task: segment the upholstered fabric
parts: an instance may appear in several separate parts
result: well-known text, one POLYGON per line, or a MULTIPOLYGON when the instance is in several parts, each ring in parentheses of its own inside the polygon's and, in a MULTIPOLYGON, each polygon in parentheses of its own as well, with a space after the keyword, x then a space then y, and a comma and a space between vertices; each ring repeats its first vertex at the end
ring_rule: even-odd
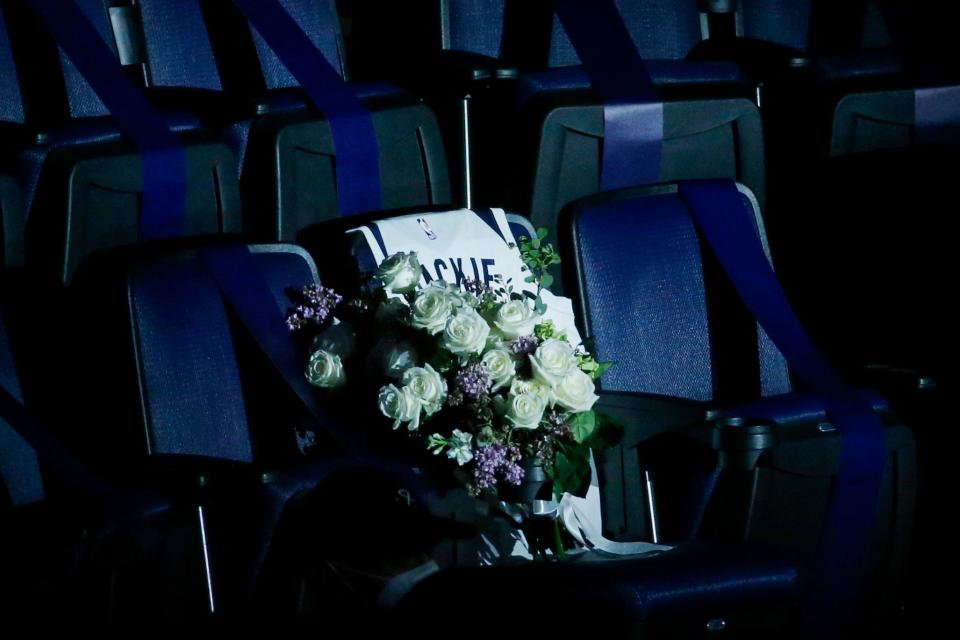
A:
POLYGON ((3 82, 0 86, 0 121, 18 123, 24 123, 24 112, 18 77, 18 73, 10 47, 10 42, 2 7, 0 7, 0 78, 3 82))
MULTIPOLYGON (((345 66, 340 50, 341 44, 341 34, 338 14, 333 0, 280 0, 281 4, 332 66, 342 74, 345 66)), ((259 34, 254 29, 254 36, 266 83, 268 89, 284 88, 300 85, 297 81, 259 34)))
POLYGON ((181 87, 214 90, 221 90, 221 84, 209 38, 197 0, 139 0, 138 4, 142 18, 143 29, 152 87, 181 87))
MULTIPOLYGON (((581 210, 574 220, 582 291, 589 333, 595 338, 598 357, 618 363, 604 376, 603 385, 606 390, 647 392, 699 400, 713 400, 716 373, 711 347, 711 322, 723 319, 709 317, 699 239, 685 204, 673 193, 642 197, 614 196, 581 210)), ((790 390, 789 374, 784 359, 761 331, 758 335, 759 368, 762 392, 766 395, 783 393, 790 390)))
MULTIPOLYGON (((0 416, 0 491, 5 491, 14 507, 39 501, 45 498, 44 486, 36 453, 33 448, 0 416)), ((22 395, 5 323, 0 308, 0 386, 17 400, 22 402, 22 395)))
MULTIPOLYGON (((616 5, 640 55, 647 60, 658 59, 681 60, 700 39, 699 16, 695 2, 678 2, 674 0, 646 0, 639 2, 632 0, 617 0, 616 5)), ((549 67, 577 65, 580 61, 559 21, 555 16, 549 58, 549 67)))

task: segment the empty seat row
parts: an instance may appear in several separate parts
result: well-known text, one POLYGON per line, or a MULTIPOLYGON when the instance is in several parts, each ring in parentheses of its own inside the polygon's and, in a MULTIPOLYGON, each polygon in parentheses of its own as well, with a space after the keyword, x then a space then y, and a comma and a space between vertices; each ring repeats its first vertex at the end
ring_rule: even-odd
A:
MULTIPOLYGON (((120 7, 96 0, 77 3, 80 10, 133 82, 141 86, 187 151, 187 234, 246 232, 256 238, 293 240, 300 228, 338 213, 333 145, 329 127, 292 76, 230 2, 213 3, 202 12, 199 2, 140 2, 120 7), (238 175, 247 198, 241 207, 238 175), (234 55, 237 46, 251 55, 234 55)), ((4 150, 22 192, 27 218, 27 260, 50 271, 63 282, 69 279, 83 257, 94 251, 133 242, 138 218, 138 199, 143 187, 140 168, 94 88, 41 26, 24 2, 15 2, 6 7, 1 43, 7 120, 23 136, 4 150), (104 218, 104 210, 127 221, 110 232, 88 228, 104 218)), ((449 201, 446 162, 435 121, 428 109, 395 88, 380 84, 355 88, 374 113, 384 207, 434 204, 449 201)), ((343 72, 339 25, 332 3, 291 3, 289 9, 339 74, 343 72)))

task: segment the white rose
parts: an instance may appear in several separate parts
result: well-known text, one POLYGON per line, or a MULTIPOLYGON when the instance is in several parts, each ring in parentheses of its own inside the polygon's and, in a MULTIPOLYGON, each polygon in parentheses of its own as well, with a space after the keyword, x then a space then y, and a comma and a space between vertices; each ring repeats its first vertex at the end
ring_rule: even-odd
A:
POLYGON ((447 288, 446 283, 433 283, 418 294, 412 306, 410 324, 415 327, 424 329, 434 335, 443 331, 449 318, 452 314, 455 308, 461 304, 460 298, 447 288))
POLYGON ((393 429, 397 429, 402 423, 407 422, 409 431, 418 430, 421 410, 420 400, 407 388, 399 389, 392 383, 381 388, 378 398, 379 409, 384 416, 394 419, 393 429))
POLYGON ((531 394, 537 395, 542 398, 547 405, 553 403, 553 393, 551 388, 536 380, 522 380, 516 377, 512 383, 509 391, 510 395, 531 394))
POLYGON ((534 378, 553 389, 576 367, 576 362, 573 347, 565 341, 557 339, 549 339, 539 346, 534 354, 529 357, 534 378))
POLYGON ((500 348, 495 348, 485 353, 480 361, 486 368, 490 374, 494 384, 491 391, 496 391, 508 384, 514 379, 516 365, 511 355, 507 350, 500 348))
POLYGON ((419 401, 426 415, 429 416, 437 412, 442 406, 447 394, 447 384, 445 379, 428 364, 423 367, 414 367, 407 369, 404 373, 402 380, 405 390, 409 390, 419 401))
POLYGON ((523 393, 518 395, 511 395, 508 401, 506 418, 515 428, 528 429, 537 429, 547 405, 546 399, 536 394, 530 393, 523 393))
POLYGON ((345 375, 340 357, 322 349, 318 349, 311 354, 306 369, 306 376, 309 382, 315 386, 323 388, 333 388, 341 386, 345 383, 345 375))
POLYGON ((380 264, 375 277, 382 282, 384 289, 388 294, 397 293, 406 293, 415 290, 421 276, 421 268, 415 252, 397 252, 386 259, 380 264))
POLYGON ((540 317, 529 305, 525 300, 511 300, 500 307, 495 316, 494 324, 503 336, 511 340, 521 336, 531 335, 540 317))
POLYGON ((449 351, 462 357, 471 354, 479 354, 484 349, 490 328, 486 321, 472 307, 466 306, 458 309, 455 315, 449 318, 444 329, 441 345, 449 351))
POLYGON ((392 337, 385 337, 379 339, 374 345, 367 357, 367 365, 373 375, 377 377, 384 376, 392 380, 400 380, 406 370, 418 364, 416 352, 412 344, 406 341, 398 340, 392 337))
POLYGON ((554 391, 557 404, 573 412, 583 412, 591 409, 598 398, 595 392, 594 380, 588 375, 576 368, 559 383, 554 391))

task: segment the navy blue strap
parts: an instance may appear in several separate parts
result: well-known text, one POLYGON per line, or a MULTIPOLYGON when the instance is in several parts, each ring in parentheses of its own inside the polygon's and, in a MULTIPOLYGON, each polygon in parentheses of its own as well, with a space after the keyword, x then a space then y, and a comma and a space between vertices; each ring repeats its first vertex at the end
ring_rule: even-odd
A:
POLYGON ((847 612, 858 589, 871 534, 875 523, 882 478, 886 463, 885 429, 870 405, 835 372, 812 342, 783 292, 761 245, 752 211, 745 203, 734 182, 728 179, 680 183, 680 192, 709 245, 745 304, 787 360, 803 384, 823 397, 828 412, 842 438, 840 461, 811 596, 808 624, 812 629, 825 632, 835 629, 847 612))
POLYGON ((371 114, 295 21, 277 0, 234 0, 234 4, 241 11, 302 87, 313 104, 329 121, 335 150, 335 168, 340 215, 349 215, 381 209, 381 185, 378 144, 371 114))
POLYGON ((589 76, 592 87, 599 93, 604 105, 604 135, 601 171, 601 191, 659 182, 663 139, 663 105, 658 96, 653 82, 613 0, 554 0, 555 11, 589 76))
POLYGON ((29 5, 63 51, 90 85, 109 111, 122 135, 134 145, 141 157, 143 184, 143 200, 139 231, 141 240, 151 240, 182 235, 185 217, 187 164, 185 151, 171 132, 163 116, 154 109, 143 94, 128 78, 117 60, 82 10, 71 0, 28 0, 29 5))
POLYGON ((305 364, 299 355, 283 313, 248 247, 240 244, 206 249, 200 252, 200 258, 215 281, 227 305, 231 308, 299 400, 321 427, 349 451, 355 450, 360 439, 358 434, 348 431, 326 412, 319 401, 317 391, 306 380, 304 369, 305 364))
POLYGON ((0 386, 0 417, 36 452, 38 457, 72 486, 84 494, 92 496, 101 496, 107 494, 109 489, 108 485, 88 468, 77 460, 48 432, 6 388, 0 386))

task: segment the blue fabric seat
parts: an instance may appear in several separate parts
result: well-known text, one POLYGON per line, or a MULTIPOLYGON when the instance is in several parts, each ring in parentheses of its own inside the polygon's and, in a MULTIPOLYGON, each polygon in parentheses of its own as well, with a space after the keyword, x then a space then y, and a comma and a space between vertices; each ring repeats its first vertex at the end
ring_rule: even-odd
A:
MULTIPOLYGON (((686 54, 701 41, 700 17, 696 3, 660 2, 633 2, 625 0, 615 3, 626 28, 664 102, 662 158, 659 169, 659 181, 730 176, 748 184, 764 200, 765 176, 759 116, 748 99, 753 97, 740 67, 730 61, 687 61, 686 54)), ((519 75, 516 99, 517 125, 497 140, 502 148, 485 153, 495 163, 503 153, 519 158, 507 202, 512 208, 529 214, 535 225, 556 230, 558 213, 567 203, 599 191, 604 127, 603 109, 591 88, 589 79, 559 19, 553 14, 545 69, 529 69, 519 75), (533 141, 533 149, 518 151, 515 146, 533 141)), ((489 175, 477 178, 492 181, 489 175)))
POLYGON ((5 139, 0 150, 0 225, 3 240, 0 244, 0 265, 13 266, 22 264, 24 246, 23 230, 24 220, 22 202, 19 189, 13 176, 13 155, 19 145, 16 141, 25 135, 24 127, 25 117, 16 66, 13 57, 2 9, 0 7, 0 131, 5 139))
MULTIPOLYGON (((33 142, 19 146, 14 164, 26 211, 26 263, 54 281, 68 282, 84 258, 97 251, 135 243, 142 177, 137 156, 131 154, 105 107, 93 89, 63 52, 52 48, 48 36, 25 7, 6 19, 17 21, 6 26, 24 33, 14 42, 15 58, 37 60, 29 75, 19 77, 21 89, 30 95, 24 102, 38 112, 31 115, 34 130, 40 131, 33 142), (62 77, 62 92, 57 88, 62 77)), ((169 110, 164 115, 187 149, 188 172, 186 234, 197 235, 239 230, 239 200, 236 186, 230 186, 235 172, 235 160, 229 149, 203 128, 201 120, 191 113, 169 110)), ((78 0, 77 4, 114 55, 119 57, 107 4, 99 0, 78 0)), ((150 78, 154 86, 169 88, 179 79, 158 72, 150 78)), ((15 77, 5 77, 5 85, 13 82, 15 77)))
MULTIPOLYGON (((120 466, 183 466, 206 473, 211 487, 206 518, 218 610, 241 616, 256 592, 259 602, 283 600, 278 594, 314 568, 302 562, 290 565, 280 560, 289 550, 277 550, 275 545, 288 544, 282 530, 290 519, 318 517, 316 513, 297 514, 292 498, 317 486, 340 469, 363 467, 364 460, 352 457, 347 461, 318 428, 301 412, 297 400, 261 354, 222 298, 217 282, 194 250, 185 250, 142 260, 119 256, 100 281, 79 281, 75 286, 89 292, 99 290, 114 300, 116 312, 125 311, 119 326, 94 323, 117 354, 105 363, 104 374, 84 389, 91 406, 102 406, 114 429, 90 432, 88 445, 97 450, 106 441, 120 466), (140 398, 135 404, 110 400, 120 396, 140 398), (123 280, 122 293, 108 283, 123 280), (301 453, 310 450, 311 460, 301 453)), ((316 269, 304 250, 287 244, 251 247, 256 265, 276 302, 278 323, 291 303, 286 290, 317 282, 316 269)), ((296 601, 295 594, 281 604, 291 608, 296 601)))
MULTIPOLYGON (((586 336, 594 341, 597 358, 617 363, 602 379, 603 390, 696 400, 721 409, 720 415, 765 420, 776 424, 783 443, 771 449, 766 463, 760 461, 760 482, 772 483, 749 498, 748 529, 735 529, 735 536, 808 553, 815 549, 823 523, 822 512, 799 505, 825 504, 837 466, 836 445, 816 437, 818 425, 829 423, 823 400, 794 389, 787 362, 734 294, 711 256, 701 249, 701 239, 690 212, 674 184, 609 192, 581 200, 567 209, 563 229, 565 277, 586 336), (807 423, 813 435, 802 435, 807 423)), ((711 487, 724 486, 737 474, 723 469, 710 434, 662 437, 645 452, 643 443, 631 441, 629 425, 621 462, 624 472, 642 479, 644 469, 651 472, 657 491, 661 536, 668 541, 699 535, 730 535, 720 524, 741 517, 733 510, 710 506, 711 487)), ((911 519, 915 487, 891 479, 915 477, 913 433, 892 414, 885 400, 871 391, 863 396, 888 425, 889 462, 870 561, 871 578, 897 584, 909 543, 910 524, 892 524, 911 519)), ((757 234, 769 257, 764 226, 756 199, 741 185, 745 206, 753 213, 757 234)), ((889 587, 868 593, 884 602, 894 594, 889 587)), ((633 501, 628 490, 619 499, 633 501)))
MULTIPOLYGON (((445 633, 463 612, 456 604, 496 592, 498 598, 522 601, 532 614, 512 621, 512 630, 573 633, 594 629, 601 624, 605 630, 656 633, 663 631, 680 635, 701 631, 713 618, 722 618, 736 634, 753 628, 759 633, 773 633, 792 624, 800 565, 794 556, 761 548, 683 546, 673 550, 645 557, 611 558, 588 554, 556 563, 533 562, 486 567, 455 567, 440 572, 417 584, 391 612, 392 620, 430 638, 445 633), (579 603, 576 608, 559 615, 554 605, 559 600, 579 603), (751 612, 764 611, 764 615, 754 620, 751 612), (429 627, 422 622, 429 615, 429 627)), ((376 265, 361 234, 351 233, 345 241, 360 271, 369 273, 376 265)), ((515 237, 533 235, 530 222, 510 213, 506 218, 515 237)), ((502 622, 498 619, 482 620, 472 622, 476 630, 490 631, 502 622)), ((622 291, 609 291, 610 298, 620 300, 634 292, 625 287, 622 291)), ((632 531, 624 539, 649 539, 649 531, 632 531)), ((601 492, 617 493, 617 486, 601 481, 601 492)), ((632 374, 629 364, 625 364, 627 378, 632 374)), ((449 248, 456 255, 456 245, 449 248)))
MULTIPOLYGON (((715 84, 737 85, 745 82, 746 78, 736 64, 729 62, 686 62, 685 58, 692 48, 701 41, 700 19, 696 3, 671 0, 658 0, 654 2, 637 2, 630 0, 619 0, 616 4, 639 53, 644 60, 655 84, 663 87, 688 84, 700 86, 715 84)), ((534 78, 521 80, 521 96, 526 96, 536 90, 588 89, 590 83, 582 70, 578 72, 570 68, 579 66, 580 61, 559 20, 554 15, 548 60, 548 71, 535 73, 534 78)))
MULTIPOLYGON (((259 34, 229 2, 213 3, 202 12, 198 0, 146 1, 139 3, 147 50, 146 64, 154 77, 178 74, 187 78, 217 78, 230 102, 238 107, 240 117, 225 127, 222 133, 241 160, 239 173, 247 211, 245 230, 257 238, 270 241, 293 241, 303 227, 337 215, 338 205, 333 167, 335 156, 328 122, 317 114, 293 76, 259 34)), ((362 83, 349 86, 372 112, 379 145, 383 207, 391 208, 437 204, 449 201, 449 187, 443 147, 436 121, 430 110, 394 86, 384 83, 362 83)), ((283 0, 282 6, 344 80, 348 80, 340 24, 335 4, 326 0, 283 0)))
MULTIPOLYGON (((461 621, 462 612, 455 606, 439 606, 455 594, 459 602, 482 601, 494 594, 505 602, 522 602, 531 614, 513 618, 510 628, 516 632, 609 633, 666 634, 670 637, 697 637, 706 629, 722 624, 730 634, 774 635, 792 627, 798 598, 798 574, 796 562, 788 556, 766 550, 732 547, 681 548, 648 557, 628 559, 580 559, 554 563, 526 563, 522 565, 465 569, 438 573, 418 584, 400 605, 399 616, 428 637, 441 637, 442 632, 461 621), (423 617, 428 610, 435 628, 424 629, 423 617), (557 610, 557 601, 572 603, 568 609, 557 610)), ((491 630, 503 622, 495 618, 487 626, 482 618, 473 621, 474 629, 491 630)))

